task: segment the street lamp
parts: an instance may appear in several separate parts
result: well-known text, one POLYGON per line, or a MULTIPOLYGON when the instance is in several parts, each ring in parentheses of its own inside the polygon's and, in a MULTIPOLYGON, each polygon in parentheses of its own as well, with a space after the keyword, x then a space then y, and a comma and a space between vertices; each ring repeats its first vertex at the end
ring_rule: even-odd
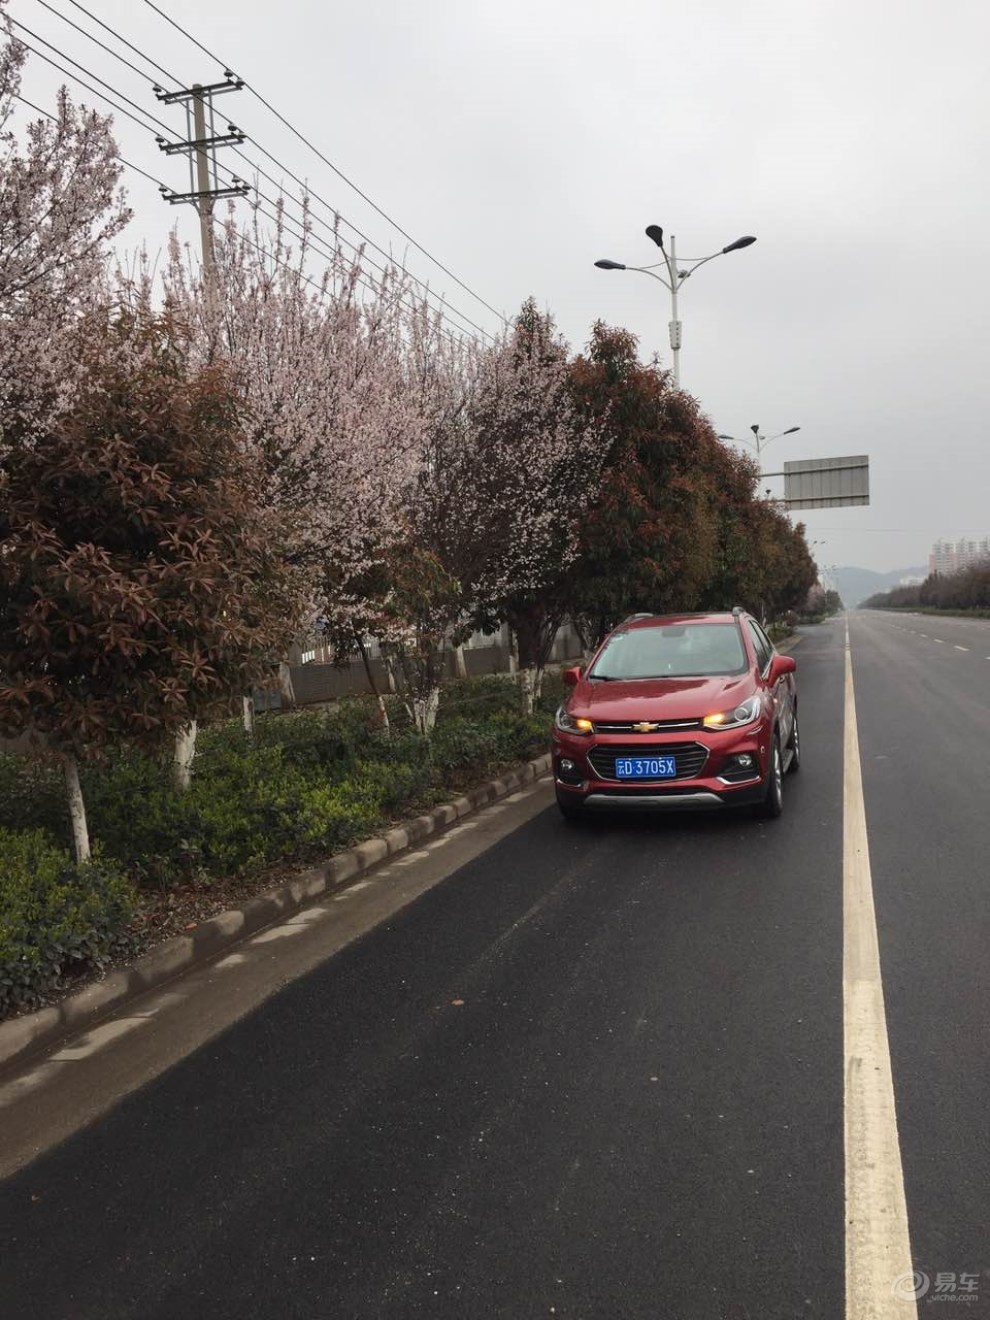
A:
POLYGON ((759 424, 753 424, 750 428, 754 436, 752 441, 746 438, 739 438, 725 434, 719 434, 718 438, 740 444, 745 444, 755 449, 758 463, 760 465, 762 450, 775 439, 798 432, 801 428, 797 425, 769 437, 761 435, 759 429, 759 424))
POLYGON ((680 386, 679 357, 681 345, 681 323, 678 317, 678 293, 684 281, 702 265, 718 256, 750 246, 757 240, 754 236, 743 236, 711 255, 698 259, 683 259, 689 263, 684 269, 679 267, 676 255, 676 239, 674 235, 670 235, 669 250, 665 247, 662 227, 650 224, 644 232, 660 248, 664 258, 663 264, 666 268, 667 278, 656 273, 656 266, 634 267, 607 259, 601 259, 594 263, 596 267, 606 270, 631 270, 647 274, 664 284, 671 296, 671 319, 669 323, 669 334, 675 385, 680 386))

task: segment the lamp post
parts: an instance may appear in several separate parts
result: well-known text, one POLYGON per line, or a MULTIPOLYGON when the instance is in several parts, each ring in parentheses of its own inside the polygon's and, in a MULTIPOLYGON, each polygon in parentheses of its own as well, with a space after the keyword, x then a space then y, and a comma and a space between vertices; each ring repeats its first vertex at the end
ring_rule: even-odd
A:
POLYGON ((746 438, 739 438, 726 434, 719 434, 718 438, 740 444, 745 444, 756 450, 758 464, 761 464, 761 456, 763 448, 777 438, 798 432, 801 428, 797 425, 769 437, 761 435, 758 424, 753 424, 750 428, 754 436, 752 441, 746 438))
POLYGON ((679 266, 676 255, 676 236, 670 235, 669 249, 665 247, 662 227, 650 225, 645 230, 646 234, 661 250, 664 260, 654 266, 634 267, 608 259, 600 259, 594 263, 597 268, 608 270, 631 270, 647 274, 661 282, 669 290, 671 303, 671 319, 669 323, 669 334, 675 385, 679 388, 680 382, 679 362, 682 334, 681 322, 678 317, 678 293, 685 280, 702 265, 718 256, 750 246, 757 240, 754 236, 743 236, 714 253, 699 259, 683 259, 688 263, 683 269, 679 266), (665 266, 667 278, 656 272, 659 265, 665 266))

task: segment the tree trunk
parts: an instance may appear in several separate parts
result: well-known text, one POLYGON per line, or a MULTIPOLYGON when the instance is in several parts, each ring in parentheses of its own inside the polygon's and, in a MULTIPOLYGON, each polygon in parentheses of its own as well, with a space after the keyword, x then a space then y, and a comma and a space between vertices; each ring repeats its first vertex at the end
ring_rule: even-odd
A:
POLYGON ((455 668, 456 676, 460 679, 465 679, 469 676, 466 662, 464 645, 461 644, 456 647, 454 652, 455 660, 455 668))
POLYGON ((429 734, 435 726, 440 697, 440 689, 438 685, 428 689, 424 695, 414 698, 412 705, 412 712, 415 726, 418 732, 424 735, 429 734))
POLYGON ((526 668, 519 673, 521 708, 522 714, 528 716, 533 714, 536 694, 537 672, 534 668, 526 668))
POLYGON ((280 661, 278 671, 279 685, 283 708, 294 709, 296 705, 296 701, 292 679, 290 665, 284 661, 280 661))
POLYGON ((76 863, 82 864, 90 860, 91 852, 85 805, 80 782, 76 757, 71 753, 63 753, 62 757, 67 793, 76 863))
POLYGON ((518 638, 514 630, 506 624, 508 641, 508 663, 509 667, 508 671, 510 675, 516 675, 519 671, 519 661, 518 638))
POLYGON ((397 695, 398 689, 395 674, 394 664, 391 655, 383 653, 383 661, 387 678, 389 691, 393 695, 397 695))
POLYGON ((191 771, 196 749, 197 729, 197 720, 192 720, 177 732, 175 739, 172 772, 173 784, 181 792, 187 791, 191 784, 191 771))
POLYGON ((377 683, 371 665, 365 642, 361 634, 356 634, 357 643, 371 691, 376 697, 381 716, 383 731, 390 737, 390 723, 386 703, 377 683))
POLYGON ((383 698, 380 694, 377 699, 381 718, 382 728, 387 737, 390 738, 391 730, 387 706, 383 698))
POLYGON ((255 725, 255 706, 253 697, 249 696, 242 696, 242 718, 244 730, 249 736, 253 736, 255 725))

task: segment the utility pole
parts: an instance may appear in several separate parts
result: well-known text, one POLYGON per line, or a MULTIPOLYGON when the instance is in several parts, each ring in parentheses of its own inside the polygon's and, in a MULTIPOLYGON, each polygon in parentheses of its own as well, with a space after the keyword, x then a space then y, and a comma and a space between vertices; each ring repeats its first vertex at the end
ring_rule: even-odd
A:
POLYGON ((160 136, 156 139, 161 150, 167 155, 186 154, 189 159, 189 191, 180 193, 161 186, 163 197, 172 205, 189 203, 195 206, 200 218, 202 265, 207 297, 211 299, 215 293, 216 272, 213 239, 213 203, 220 198, 246 196, 250 190, 250 185, 233 175, 229 185, 222 185, 218 174, 216 154, 220 147, 241 145, 246 135, 234 125, 228 123, 226 133, 217 134, 213 103, 216 96, 243 89, 244 83, 226 69, 225 81, 208 85, 194 84, 191 88, 168 93, 158 86, 154 88, 156 97, 162 104, 182 104, 186 112, 186 140, 171 142, 160 136))
MULTIPOLYGON (((243 89, 244 82, 225 69, 225 81, 207 85, 193 84, 191 88, 168 93, 158 86, 153 87, 156 97, 162 104, 182 104, 186 112, 186 139, 173 143, 160 136, 155 140, 165 155, 186 154, 189 159, 189 191, 180 194, 161 185, 162 196, 172 205, 188 203, 195 206, 200 218, 202 272, 208 313, 212 316, 216 309, 216 267, 213 234, 213 205, 217 199, 246 196, 250 189, 246 182, 233 175, 229 185, 222 185, 218 173, 216 155, 218 148, 241 145, 246 134, 228 122, 226 133, 217 134, 213 103, 216 96, 243 89)), ((176 741, 175 774, 180 786, 187 788, 196 735, 196 722, 192 721, 176 741)), ((242 717, 245 730, 250 734, 254 729, 254 699, 247 695, 242 698, 242 717)))

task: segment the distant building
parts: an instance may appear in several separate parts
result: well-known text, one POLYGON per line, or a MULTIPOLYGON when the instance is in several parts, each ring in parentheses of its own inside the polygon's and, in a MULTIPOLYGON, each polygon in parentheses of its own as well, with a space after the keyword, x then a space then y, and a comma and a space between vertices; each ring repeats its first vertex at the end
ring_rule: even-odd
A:
POLYGON ((984 560, 990 559, 990 535, 979 541, 963 538, 956 541, 938 540, 933 544, 929 557, 929 574, 951 575, 984 560))

